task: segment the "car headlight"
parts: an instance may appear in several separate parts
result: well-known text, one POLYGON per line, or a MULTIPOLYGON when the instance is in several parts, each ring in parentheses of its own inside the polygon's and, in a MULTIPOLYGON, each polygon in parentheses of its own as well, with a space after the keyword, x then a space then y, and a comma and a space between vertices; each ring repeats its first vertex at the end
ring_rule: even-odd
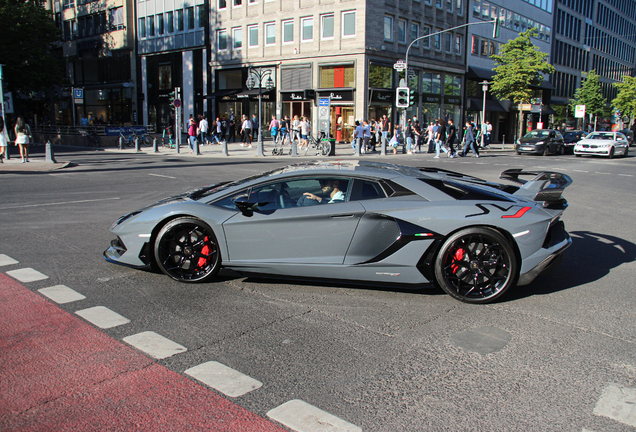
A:
POLYGON ((601 144, 600 147, 605 148, 609 147, 612 145, 610 144, 604 143, 606 144, 601 144))
POLYGON ((545 143, 542 141, 538 141, 540 142, 536 142, 536 145, 542 145, 545 143))

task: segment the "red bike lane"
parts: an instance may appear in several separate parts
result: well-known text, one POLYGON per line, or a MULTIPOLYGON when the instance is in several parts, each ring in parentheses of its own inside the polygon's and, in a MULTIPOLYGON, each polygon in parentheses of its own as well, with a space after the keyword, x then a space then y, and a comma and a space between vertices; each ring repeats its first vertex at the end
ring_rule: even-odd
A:
POLYGON ((208 389, 168 369, 123 343, 116 340, 74 315, 64 310, 0 272, 0 430, 5 431, 230 431, 283 431, 287 430, 241 407, 208 389))

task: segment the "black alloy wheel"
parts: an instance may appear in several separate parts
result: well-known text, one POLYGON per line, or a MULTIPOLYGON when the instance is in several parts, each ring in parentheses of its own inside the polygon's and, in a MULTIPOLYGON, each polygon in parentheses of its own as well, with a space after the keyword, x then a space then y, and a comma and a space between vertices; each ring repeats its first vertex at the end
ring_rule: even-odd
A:
POLYGON ((162 228, 156 238, 154 249, 156 263, 163 273, 175 280, 189 283, 207 281, 214 277, 220 269, 221 263, 221 258, 217 240, 211 228, 201 220, 193 218, 183 217, 171 221, 162 228))
POLYGON ((517 283, 519 268, 516 255, 509 241, 500 233, 494 229, 483 227, 475 227, 462 230, 450 236, 442 246, 435 260, 435 281, 449 295, 461 301, 468 303, 489 303, 502 296, 508 289, 517 283))
POLYGON ((608 154, 609 159, 613 159, 614 157, 615 150, 613 146, 610 150, 609 155, 608 154))

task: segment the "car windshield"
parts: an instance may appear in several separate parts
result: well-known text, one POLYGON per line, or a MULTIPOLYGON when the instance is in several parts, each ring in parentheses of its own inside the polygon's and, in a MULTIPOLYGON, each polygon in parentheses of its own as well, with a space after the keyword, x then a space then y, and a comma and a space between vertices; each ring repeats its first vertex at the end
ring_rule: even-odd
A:
POLYGON ((614 139, 614 135, 613 133, 609 133, 595 132, 596 133, 592 133, 587 136, 587 139, 596 140, 610 140, 614 139))
POLYGON ((578 134, 578 132, 570 132, 566 133, 564 138, 566 139, 570 139, 577 138, 578 134))
POLYGON ((524 135, 524 138, 546 138, 549 136, 549 132, 547 131, 531 131, 524 135))

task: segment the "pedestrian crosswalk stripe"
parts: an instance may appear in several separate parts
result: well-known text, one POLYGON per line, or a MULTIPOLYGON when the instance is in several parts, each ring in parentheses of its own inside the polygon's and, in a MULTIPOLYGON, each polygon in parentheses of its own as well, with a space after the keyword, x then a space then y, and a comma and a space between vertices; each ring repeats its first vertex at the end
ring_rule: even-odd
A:
POLYGON ((187 348, 164 337, 152 331, 148 331, 133 335, 123 338, 123 341, 156 359, 163 359, 187 351, 187 348))
POLYGON ((18 264, 19 262, 8 256, 4 254, 0 254, 0 266, 4 266, 18 264))
POLYGON ((51 287, 39 289, 38 291, 53 301, 59 304, 63 304, 81 300, 86 298, 85 296, 68 287, 64 285, 57 285, 51 287))
POLYGON ((343 420, 305 402, 301 400, 291 400, 278 407, 271 410, 266 415, 293 430, 300 432, 316 432, 320 431, 343 432, 361 432, 362 428, 343 420))
POLYGON ((111 310, 103 306, 94 307, 77 311, 76 314, 80 316, 98 327, 104 329, 110 328, 129 323, 130 320, 111 310))
POLYGON ((49 277, 31 268, 24 268, 16 270, 8 271, 5 273, 23 283, 32 282, 47 279, 49 277))

